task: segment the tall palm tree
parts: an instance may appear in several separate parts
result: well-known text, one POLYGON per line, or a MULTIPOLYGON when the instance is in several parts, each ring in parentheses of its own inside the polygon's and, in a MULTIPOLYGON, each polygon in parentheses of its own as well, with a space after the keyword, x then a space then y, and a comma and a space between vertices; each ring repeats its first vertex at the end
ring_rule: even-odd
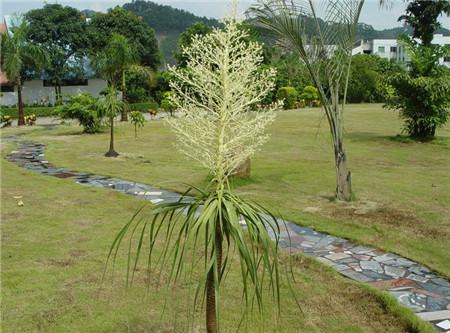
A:
POLYGON ((351 185, 351 175, 347 168, 347 156, 344 149, 343 140, 343 118, 346 101, 355 31, 364 2, 364 0, 330 0, 319 2, 308 0, 262 0, 250 9, 250 13, 255 17, 256 24, 272 32, 282 45, 299 56, 305 64, 310 76, 319 92, 321 102, 327 118, 332 138, 335 162, 336 176, 336 199, 348 201, 352 198, 351 185), (318 17, 318 7, 324 5, 323 10, 325 14, 323 21, 318 17), (310 22, 314 22, 314 29, 311 33, 308 28, 310 22), (324 27, 322 21, 328 22, 324 27))
POLYGON ((100 109, 100 113, 107 116, 109 120, 110 130, 110 140, 109 149, 105 156, 108 157, 117 157, 119 154, 115 151, 114 144, 114 119, 119 113, 123 108, 123 103, 118 98, 118 94, 117 90, 112 87, 108 87, 104 95, 102 95, 98 101, 98 108, 100 109))
POLYGON ((45 51, 37 46, 30 43, 27 39, 27 23, 22 17, 18 17, 17 20, 10 30, 2 34, 1 70, 5 72, 9 82, 13 83, 17 88, 18 108, 18 125, 20 126, 25 124, 24 117, 22 95, 22 90, 24 79, 25 70, 39 70, 44 66, 47 61, 47 55, 45 51))
POLYGON ((122 98, 123 106, 121 112, 121 121, 128 121, 127 106, 126 83, 126 75, 127 71, 132 70, 139 71, 145 74, 149 77, 151 72, 147 67, 141 66, 138 63, 137 53, 132 46, 127 38, 122 35, 114 33, 111 38, 105 50, 101 54, 97 56, 94 62, 102 75, 108 81, 110 85, 118 86, 122 92, 122 98))

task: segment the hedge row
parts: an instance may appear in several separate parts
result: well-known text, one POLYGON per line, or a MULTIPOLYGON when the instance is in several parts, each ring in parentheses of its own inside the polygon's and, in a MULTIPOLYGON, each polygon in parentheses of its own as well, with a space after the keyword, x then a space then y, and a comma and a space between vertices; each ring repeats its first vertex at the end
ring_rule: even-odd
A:
MULTIPOLYGON (((39 117, 46 117, 57 116, 57 112, 56 107, 24 107, 24 114, 25 116, 33 114, 39 117)), ((159 105, 155 102, 150 102, 146 103, 134 103, 129 105, 129 111, 137 111, 146 112, 150 109, 158 109, 159 105)), ((1 106, 1 114, 9 116, 15 120, 18 116, 18 112, 17 107, 5 107, 1 106)))

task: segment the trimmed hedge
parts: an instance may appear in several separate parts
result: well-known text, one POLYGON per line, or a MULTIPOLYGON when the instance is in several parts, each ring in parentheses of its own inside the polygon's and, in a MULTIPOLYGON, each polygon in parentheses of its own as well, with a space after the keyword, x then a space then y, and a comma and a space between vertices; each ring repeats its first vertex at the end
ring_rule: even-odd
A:
MULTIPOLYGON (((26 116, 34 114, 37 117, 54 117, 59 116, 57 112, 56 107, 24 107, 24 115, 26 116)), ((156 102, 146 102, 144 103, 137 103, 129 104, 129 111, 135 111, 148 112, 149 109, 156 109, 160 108, 156 102)), ((1 115, 9 116, 14 119, 18 119, 18 112, 17 107, 5 107, 1 106, 1 115)))
MULTIPOLYGON (((56 107, 24 107, 24 115, 27 116, 34 114, 37 117, 44 117, 57 116, 57 114, 56 107)), ((9 116, 14 119, 18 119, 18 111, 17 107, 3 107, 2 105, 1 110, 1 114, 9 116)))

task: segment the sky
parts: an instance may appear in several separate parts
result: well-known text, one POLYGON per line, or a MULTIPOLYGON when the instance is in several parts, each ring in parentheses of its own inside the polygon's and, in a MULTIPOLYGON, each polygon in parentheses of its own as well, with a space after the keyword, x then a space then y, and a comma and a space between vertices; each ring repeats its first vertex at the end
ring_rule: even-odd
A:
MULTIPOLYGON (((378 0, 367 0, 360 18, 360 22, 371 25, 378 30, 391 28, 400 26, 401 22, 397 22, 397 18, 404 13, 405 3, 400 0, 393 0, 393 5, 389 8, 380 8, 378 5, 378 0)), ((200 0, 196 1, 188 0, 152 0, 155 2, 186 10, 200 16, 221 18, 229 12, 230 8, 230 1, 218 0, 200 0)), ((68 5, 80 9, 90 9, 98 11, 105 11, 109 8, 129 2, 132 0, 98 0, 94 1, 90 0, 46 0, 47 4, 57 2, 64 5, 68 5)), ((43 7, 44 0, 0 0, 0 15, 10 15, 16 13, 24 13, 31 9, 43 7)), ((242 0, 239 7, 240 11, 243 12, 255 1, 246 0, 242 0)), ((450 29, 450 17, 441 17, 440 20, 443 27, 450 29)))

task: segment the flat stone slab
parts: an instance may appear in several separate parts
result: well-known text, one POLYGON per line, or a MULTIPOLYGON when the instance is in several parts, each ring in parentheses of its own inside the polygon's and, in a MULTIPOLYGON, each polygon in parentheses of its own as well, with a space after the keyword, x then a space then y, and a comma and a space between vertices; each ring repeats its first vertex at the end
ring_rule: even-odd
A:
POLYGON ((378 262, 374 261, 360 261, 360 267, 364 270, 368 270, 373 271, 379 273, 384 273, 384 271, 380 264, 378 262))
POLYGON ((350 255, 345 253, 334 253, 327 255, 324 257, 330 260, 336 261, 337 260, 345 259, 350 257, 350 255))
POLYGON ((436 322, 436 326, 437 326, 442 329, 446 330, 450 330, 450 320, 444 320, 444 321, 437 323, 436 322))
POLYGON ((441 311, 425 312, 417 313, 417 314, 420 318, 426 321, 435 321, 439 320, 450 319, 450 310, 445 310, 441 311))

